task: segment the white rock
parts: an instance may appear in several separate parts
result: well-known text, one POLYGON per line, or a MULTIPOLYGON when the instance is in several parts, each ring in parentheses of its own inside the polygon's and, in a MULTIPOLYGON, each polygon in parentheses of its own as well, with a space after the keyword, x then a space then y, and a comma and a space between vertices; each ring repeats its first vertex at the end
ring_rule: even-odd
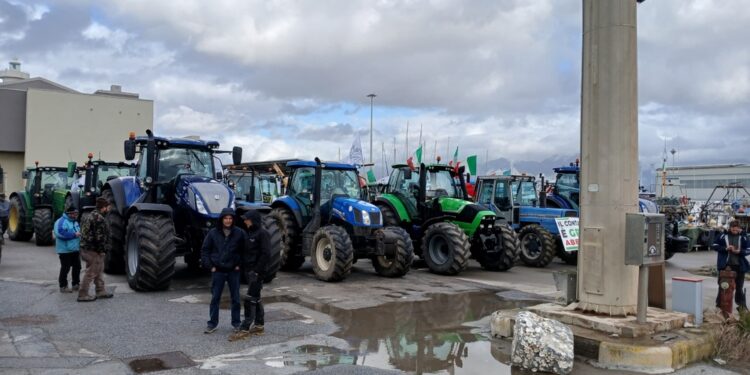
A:
POLYGON ((535 371, 549 372, 564 375, 568 374, 572 371, 574 358, 573 334, 569 327, 557 321, 543 318, 533 313, 526 311, 522 311, 516 315, 511 353, 511 360, 513 364, 525 369, 535 371))
POLYGON ((513 327, 515 324, 515 317, 518 312, 517 308, 513 310, 499 310, 493 313, 490 320, 490 325, 491 333, 493 337, 505 338, 513 336, 513 327))

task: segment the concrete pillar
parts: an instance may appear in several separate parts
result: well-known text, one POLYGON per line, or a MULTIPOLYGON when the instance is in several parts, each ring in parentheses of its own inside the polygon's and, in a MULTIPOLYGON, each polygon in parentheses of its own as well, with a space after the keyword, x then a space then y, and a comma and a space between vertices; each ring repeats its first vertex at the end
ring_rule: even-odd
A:
POLYGON ((636 0, 583 0, 583 44, 581 134, 581 183, 580 208, 581 245, 578 267, 578 309, 617 316, 636 314, 638 267, 624 265, 626 212, 638 212, 637 60, 636 33, 636 0))

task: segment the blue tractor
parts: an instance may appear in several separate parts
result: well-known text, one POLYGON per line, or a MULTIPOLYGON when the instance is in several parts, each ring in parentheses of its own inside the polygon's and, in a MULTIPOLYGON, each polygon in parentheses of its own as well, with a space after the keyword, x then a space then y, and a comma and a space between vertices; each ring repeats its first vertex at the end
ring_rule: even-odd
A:
POLYGON ((408 233, 400 227, 384 227, 381 212, 377 207, 363 200, 365 196, 356 166, 342 163, 325 163, 316 158, 315 161, 293 161, 286 164, 289 174, 286 195, 277 199, 271 204, 272 210, 268 216, 275 220, 282 232, 281 256, 281 269, 290 271, 297 270, 304 263, 306 255, 310 257, 314 272, 317 278, 324 281, 341 281, 350 274, 353 264, 357 259, 370 258, 377 274, 388 277, 401 277, 409 271, 413 258, 413 246, 408 233))
POLYGON ((577 217, 578 211, 569 209, 539 207, 535 180, 533 176, 478 176, 475 192, 477 203, 486 207, 494 212, 500 220, 511 225, 518 232, 519 242, 519 257, 527 266, 538 267, 546 267, 556 255, 560 257, 560 251, 565 252, 562 248, 558 229, 555 219, 577 217))
MULTIPOLYGON (((184 256, 188 267, 199 269, 200 251, 205 234, 215 225, 222 209, 235 207, 234 193, 221 182, 221 172, 215 171, 215 155, 220 152, 218 142, 189 139, 169 139, 155 136, 147 129, 147 137, 136 137, 134 132, 124 143, 125 159, 130 161, 139 156, 135 175, 115 178, 107 181, 102 188, 102 195, 113 205, 106 219, 110 229, 111 253, 106 268, 113 272, 125 272, 130 287, 139 291, 166 290, 169 286, 175 270, 176 256, 184 256)), ((232 152, 235 162, 241 159, 242 149, 236 146, 232 152)))

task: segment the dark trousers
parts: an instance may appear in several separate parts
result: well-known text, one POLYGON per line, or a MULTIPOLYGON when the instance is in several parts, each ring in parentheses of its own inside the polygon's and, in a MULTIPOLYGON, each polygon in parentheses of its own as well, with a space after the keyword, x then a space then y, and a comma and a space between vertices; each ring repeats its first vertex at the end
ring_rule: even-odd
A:
POLYGON ((239 327, 241 323, 240 316, 241 311, 240 298, 240 275, 239 271, 225 272, 217 271, 212 273, 212 283, 211 285, 212 297, 210 305, 210 319, 207 325, 214 327, 218 326, 219 314, 219 306, 225 283, 228 284, 231 298, 231 321, 233 327, 239 327))
POLYGON ((6 217, 0 217, 0 237, 2 237, 7 230, 8 228, 8 223, 9 219, 6 215, 6 217))
POLYGON ((69 253, 58 254, 59 256, 61 266, 59 276, 59 288, 68 287, 67 274, 72 270, 72 286, 78 286, 80 283, 80 278, 81 264, 79 254, 79 252, 75 252, 69 253))
MULTIPOLYGON (((735 302, 738 308, 747 308, 744 290, 745 273, 741 272, 739 266, 728 266, 736 273, 735 282, 735 302)), ((718 308, 720 304, 721 286, 719 286, 719 291, 716 298, 716 305, 718 308)), ((719 279, 719 285, 721 284, 721 279, 719 279)))
POLYGON ((247 273, 248 288, 247 293, 244 297, 244 319, 241 326, 242 330, 247 330, 253 323, 257 326, 264 326, 264 308, 261 299, 261 291, 263 286, 261 277, 253 273, 247 273))

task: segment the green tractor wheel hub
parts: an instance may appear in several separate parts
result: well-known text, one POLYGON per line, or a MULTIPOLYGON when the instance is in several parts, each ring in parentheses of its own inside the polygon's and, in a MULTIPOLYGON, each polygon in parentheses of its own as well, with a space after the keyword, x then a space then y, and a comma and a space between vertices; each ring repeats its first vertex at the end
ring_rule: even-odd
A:
POLYGON ((443 235, 439 235, 430 239, 428 250, 430 254, 431 259, 435 261, 435 263, 440 264, 444 264, 450 260, 450 252, 448 244, 446 239, 443 235))

